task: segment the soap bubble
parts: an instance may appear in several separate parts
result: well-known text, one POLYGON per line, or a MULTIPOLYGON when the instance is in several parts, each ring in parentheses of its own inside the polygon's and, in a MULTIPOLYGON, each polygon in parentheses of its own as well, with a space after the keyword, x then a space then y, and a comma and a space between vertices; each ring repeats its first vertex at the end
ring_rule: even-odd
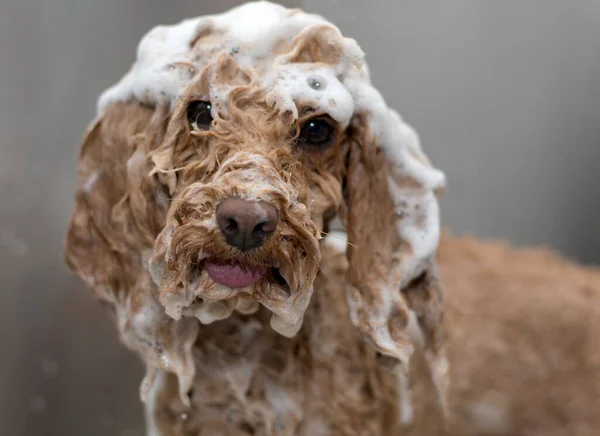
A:
POLYGON ((312 76, 307 79, 307 82, 310 87, 315 90, 322 90, 326 88, 327 87, 327 83, 325 79, 323 77, 319 76, 312 76))

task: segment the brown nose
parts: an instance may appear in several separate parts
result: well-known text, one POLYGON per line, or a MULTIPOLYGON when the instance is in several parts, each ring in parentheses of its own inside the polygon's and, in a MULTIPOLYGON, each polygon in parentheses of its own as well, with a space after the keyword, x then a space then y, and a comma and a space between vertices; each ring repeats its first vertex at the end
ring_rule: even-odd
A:
POLYGON ((217 222, 227 242, 242 251, 246 251, 261 246, 276 229, 278 222, 278 210, 272 205, 263 201, 256 202, 234 197, 230 197, 221 202, 217 208, 216 213, 217 222))

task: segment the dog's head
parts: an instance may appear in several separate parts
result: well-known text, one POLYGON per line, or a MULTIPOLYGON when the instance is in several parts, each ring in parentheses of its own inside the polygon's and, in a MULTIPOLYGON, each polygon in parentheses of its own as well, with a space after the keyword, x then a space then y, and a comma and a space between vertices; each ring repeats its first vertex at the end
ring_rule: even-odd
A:
POLYGON ((430 165, 413 130, 387 104, 371 83, 360 47, 320 17, 262 2, 249 4, 221 15, 188 20, 174 26, 154 28, 139 44, 137 60, 128 74, 99 99, 99 117, 83 144, 81 159, 81 186, 69 240, 69 263, 101 293, 126 293, 133 280, 114 275, 150 273, 159 291, 157 297, 172 320, 194 317, 206 324, 229 316, 235 310, 249 314, 262 305, 272 311, 271 326, 280 333, 292 337, 301 326, 320 261, 319 240, 327 233, 330 220, 339 215, 349 235, 348 301, 353 322, 382 353, 403 358, 399 345, 408 342, 403 331, 408 318, 398 289, 419 272, 438 247, 439 221, 435 192, 444 186, 444 175, 430 165))

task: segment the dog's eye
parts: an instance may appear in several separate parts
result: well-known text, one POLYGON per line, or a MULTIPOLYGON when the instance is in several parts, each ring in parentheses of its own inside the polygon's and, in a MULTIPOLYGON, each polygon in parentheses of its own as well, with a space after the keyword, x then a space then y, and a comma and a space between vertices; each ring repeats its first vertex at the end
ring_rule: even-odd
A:
POLYGON ((300 128, 300 132, 298 138, 298 144, 301 145, 311 147, 323 147, 328 145, 333 141, 335 130, 330 120, 326 118, 313 118, 303 123, 300 128))
POLYGON ((204 101, 195 101, 190 103, 187 109, 187 116, 191 126, 197 130, 209 130, 212 121, 211 108, 211 103, 204 101))

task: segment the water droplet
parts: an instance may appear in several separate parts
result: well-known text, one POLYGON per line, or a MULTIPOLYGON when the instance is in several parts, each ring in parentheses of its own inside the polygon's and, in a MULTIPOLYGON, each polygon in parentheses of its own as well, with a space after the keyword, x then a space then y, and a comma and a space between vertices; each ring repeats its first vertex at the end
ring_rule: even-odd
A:
POLYGON ((41 413, 45 411, 47 406, 46 401, 43 397, 39 396, 35 396, 29 399, 29 408, 32 412, 37 413, 41 413))
POLYGON ((327 83, 325 79, 323 77, 319 76, 308 77, 307 82, 310 87, 315 90, 322 90, 326 88, 327 87, 327 83))

